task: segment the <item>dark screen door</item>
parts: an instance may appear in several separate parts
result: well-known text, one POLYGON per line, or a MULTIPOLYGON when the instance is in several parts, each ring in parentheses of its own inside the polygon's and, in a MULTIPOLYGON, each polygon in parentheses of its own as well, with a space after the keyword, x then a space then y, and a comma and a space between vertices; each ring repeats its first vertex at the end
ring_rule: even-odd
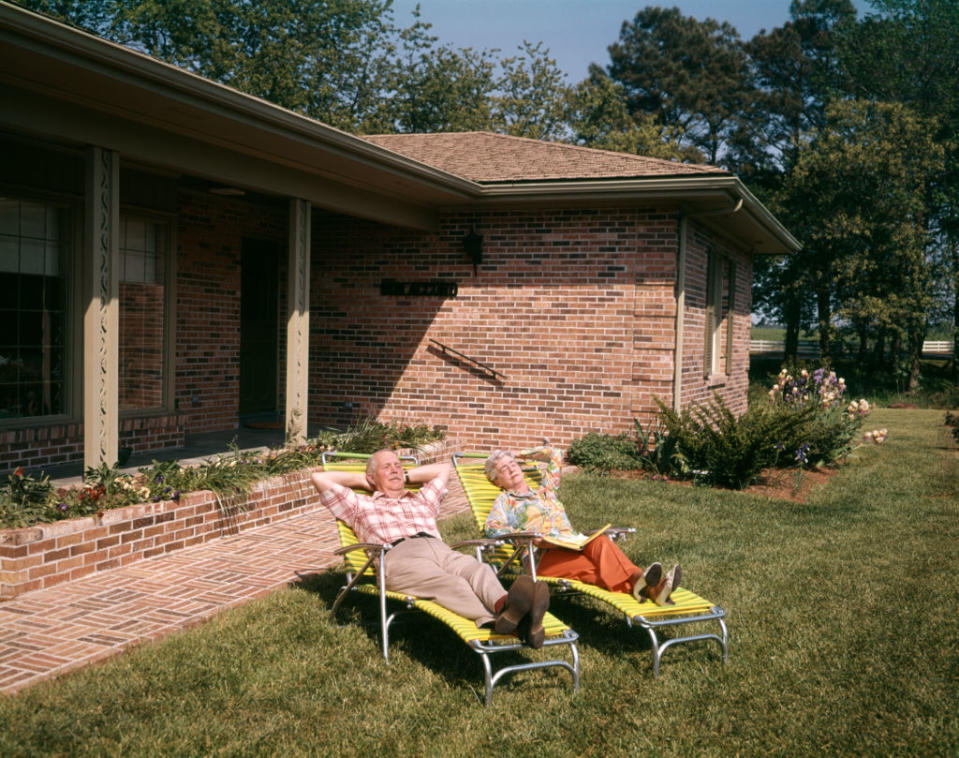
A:
POLYGON ((240 384, 239 413, 243 415, 276 411, 278 329, 277 268, 280 249, 277 243, 244 238, 242 251, 241 306, 240 384))

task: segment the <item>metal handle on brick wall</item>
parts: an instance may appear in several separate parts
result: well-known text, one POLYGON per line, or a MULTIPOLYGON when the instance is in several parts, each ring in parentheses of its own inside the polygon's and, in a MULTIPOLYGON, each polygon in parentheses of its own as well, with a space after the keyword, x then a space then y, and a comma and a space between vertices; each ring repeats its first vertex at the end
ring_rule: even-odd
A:
POLYGON ((445 354, 452 354, 473 365, 480 368, 484 372, 492 376, 492 378, 499 378, 501 381, 506 379, 505 375, 486 365, 481 362, 434 339, 430 338, 429 342, 435 345, 445 354))

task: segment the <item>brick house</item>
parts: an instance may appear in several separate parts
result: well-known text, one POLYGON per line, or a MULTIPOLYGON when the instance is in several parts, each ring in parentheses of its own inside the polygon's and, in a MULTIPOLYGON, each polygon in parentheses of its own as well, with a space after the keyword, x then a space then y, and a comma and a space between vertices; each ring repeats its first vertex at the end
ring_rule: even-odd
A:
POLYGON ((304 437, 308 424, 341 425, 366 416, 443 426, 466 446, 525 445, 547 437, 561 445, 590 430, 621 431, 655 411, 654 397, 677 407, 720 393, 735 410, 746 404, 752 256, 793 252, 799 244, 735 176, 722 170, 485 133, 356 137, 0 1, 0 384, 0 472, 82 460, 85 466, 115 460, 120 447, 142 451, 181 446, 188 434, 237 428, 243 418, 276 415, 292 440, 304 437))

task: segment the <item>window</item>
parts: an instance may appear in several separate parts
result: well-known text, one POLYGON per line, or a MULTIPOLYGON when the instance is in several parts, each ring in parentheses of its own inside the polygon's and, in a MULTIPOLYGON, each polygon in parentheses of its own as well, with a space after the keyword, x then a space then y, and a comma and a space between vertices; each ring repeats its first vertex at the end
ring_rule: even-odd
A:
POLYGON ((66 413, 66 349, 67 271, 73 256, 72 210, 56 204, 0 197, 0 418, 4 419, 54 415, 66 413))
POLYGON ((706 376, 728 373, 730 369, 734 346, 733 315, 735 304, 736 263, 709 250, 707 267, 705 323, 704 368, 706 376))
POLYGON ((154 218, 121 214, 119 252, 119 410, 124 411, 155 409, 164 406, 167 294, 167 263, 170 233, 168 223, 154 218))

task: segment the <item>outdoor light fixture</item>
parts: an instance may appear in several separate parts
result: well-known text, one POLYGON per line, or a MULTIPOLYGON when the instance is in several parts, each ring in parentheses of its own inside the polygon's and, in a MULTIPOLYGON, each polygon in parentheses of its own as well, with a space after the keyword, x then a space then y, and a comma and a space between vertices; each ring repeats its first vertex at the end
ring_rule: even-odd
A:
POLYGON ((471 228, 470 232, 463 237, 463 247, 473 265, 475 277, 477 274, 477 267, 482 261, 483 254, 482 247, 483 236, 476 234, 475 229, 471 228))

